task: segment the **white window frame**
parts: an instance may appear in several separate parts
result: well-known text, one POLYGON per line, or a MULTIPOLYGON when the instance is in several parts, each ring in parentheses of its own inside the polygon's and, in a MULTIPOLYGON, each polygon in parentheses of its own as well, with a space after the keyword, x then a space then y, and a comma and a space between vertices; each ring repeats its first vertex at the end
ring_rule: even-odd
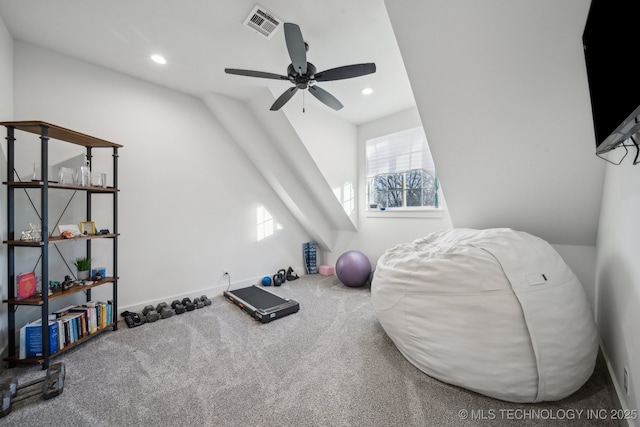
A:
POLYGON ((366 216, 441 216, 443 211, 442 196, 435 168, 424 132, 422 127, 415 127, 365 141, 366 206, 366 216), (406 206, 407 200, 406 194, 407 190, 406 181, 407 174, 420 169, 434 178, 432 184, 435 188, 434 205, 406 206), (396 207, 376 206, 373 184, 376 177, 390 175, 402 175, 402 187, 401 191, 402 205, 396 207))

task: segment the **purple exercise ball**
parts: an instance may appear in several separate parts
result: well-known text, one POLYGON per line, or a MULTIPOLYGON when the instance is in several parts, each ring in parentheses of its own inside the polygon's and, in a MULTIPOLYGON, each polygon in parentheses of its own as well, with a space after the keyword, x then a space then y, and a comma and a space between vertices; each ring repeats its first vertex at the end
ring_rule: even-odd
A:
POLYGON ((336 262, 335 272, 339 280, 345 285, 351 287, 361 287, 368 281, 371 271, 371 265, 369 259, 362 252, 356 251, 347 251, 338 258, 336 262))

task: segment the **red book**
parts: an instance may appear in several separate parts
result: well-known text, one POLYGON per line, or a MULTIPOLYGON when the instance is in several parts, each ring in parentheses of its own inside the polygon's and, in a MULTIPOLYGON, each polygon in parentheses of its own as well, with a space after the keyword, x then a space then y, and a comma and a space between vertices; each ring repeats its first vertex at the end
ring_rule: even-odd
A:
POLYGON ((23 273, 17 276, 17 299, 21 300, 29 297, 35 295, 36 291, 36 277, 34 272, 30 272, 26 273, 23 273))

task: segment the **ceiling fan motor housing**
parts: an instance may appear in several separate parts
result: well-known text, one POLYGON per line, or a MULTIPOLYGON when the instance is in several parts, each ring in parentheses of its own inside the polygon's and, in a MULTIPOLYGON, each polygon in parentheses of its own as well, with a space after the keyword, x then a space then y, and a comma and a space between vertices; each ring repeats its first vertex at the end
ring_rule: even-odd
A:
POLYGON ((317 70, 315 66, 311 63, 307 62, 307 72, 304 74, 299 74, 297 70, 295 70, 292 64, 289 65, 287 71, 290 82, 291 81, 295 84, 298 89, 307 89, 310 81, 313 81, 317 70))

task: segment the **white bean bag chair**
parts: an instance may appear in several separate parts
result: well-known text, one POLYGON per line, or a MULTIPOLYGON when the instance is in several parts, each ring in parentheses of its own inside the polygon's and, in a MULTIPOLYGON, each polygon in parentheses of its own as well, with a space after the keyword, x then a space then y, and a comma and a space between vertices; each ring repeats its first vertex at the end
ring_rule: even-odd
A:
POLYGON ((440 380, 495 398, 513 402, 534 402, 560 400, 578 390, 592 375, 598 350, 598 337, 590 306, 581 283, 555 250, 545 241, 529 234, 508 229, 489 229, 485 230, 455 229, 431 234, 411 243, 398 245, 390 249, 378 260, 371 286, 372 305, 381 325, 406 359, 423 372, 440 380))

